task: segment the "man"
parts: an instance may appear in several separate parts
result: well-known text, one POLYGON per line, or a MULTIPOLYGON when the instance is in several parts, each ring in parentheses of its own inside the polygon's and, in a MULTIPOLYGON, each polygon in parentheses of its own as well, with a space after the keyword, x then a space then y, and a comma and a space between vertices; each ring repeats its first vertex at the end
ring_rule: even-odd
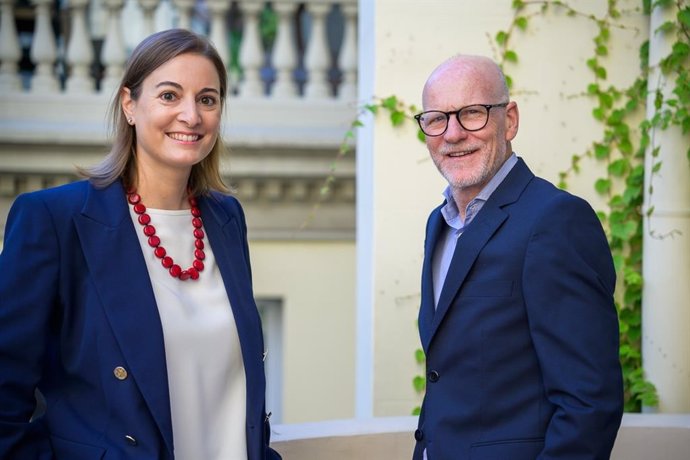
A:
POLYGON ((427 223, 419 323, 420 337, 427 359, 427 387, 416 436, 414 459, 444 460, 471 459, 608 459, 622 418, 623 399, 622 375, 618 358, 618 323, 613 299, 615 273, 606 237, 593 209, 584 201, 533 175, 524 162, 512 152, 511 143, 518 131, 519 115, 516 101, 510 101, 504 75, 496 64, 485 57, 459 55, 448 60, 434 70, 423 88, 423 113, 416 115, 432 159, 448 183, 444 203, 432 212, 427 223))

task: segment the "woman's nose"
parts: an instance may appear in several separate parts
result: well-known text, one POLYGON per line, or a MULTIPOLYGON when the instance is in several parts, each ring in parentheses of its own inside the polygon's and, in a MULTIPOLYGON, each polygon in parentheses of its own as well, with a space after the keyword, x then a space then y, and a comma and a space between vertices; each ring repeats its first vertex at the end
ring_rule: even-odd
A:
POLYGON ((177 118, 190 126, 194 126, 200 123, 201 119, 199 109, 197 105, 196 100, 187 100, 182 103, 180 112, 177 118))

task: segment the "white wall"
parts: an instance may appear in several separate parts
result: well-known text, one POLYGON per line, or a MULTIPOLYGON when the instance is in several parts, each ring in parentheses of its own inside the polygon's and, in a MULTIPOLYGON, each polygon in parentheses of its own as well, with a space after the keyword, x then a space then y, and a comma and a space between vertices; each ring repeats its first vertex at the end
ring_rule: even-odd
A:
MULTIPOLYGON (((425 146, 416 140, 416 129, 411 122, 401 128, 392 128, 386 117, 379 116, 373 124, 362 129, 371 142, 358 146, 358 159, 365 157, 373 169, 370 196, 357 195, 360 202, 372 206, 371 221, 367 223, 375 262, 359 258, 357 270, 368 269, 373 273, 372 304, 360 309, 374 314, 373 381, 373 414, 377 416, 407 415, 419 400, 412 387, 412 377, 420 371, 412 356, 419 343, 416 327, 425 221, 429 213, 441 200, 440 195, 445 185, 428 156, 425 146)), ((572 154, 581 153, 602 133, 602 127, 591 116, 593 101, 581 96, 593 78, 584 61, 593 55, 593 39, 597 31, 591 21, 583 17, 567 17, 553 8, 548 14, 531 18, 527 32, 517 32, 512 40, 520 62, 505 68, 515 83, 512 100, 517 101, 521 115, 521 127, 513 146, 535 173, 556 183, 559 171, 568 169, 572 154)), ((492 38, 510 25, 513 13, 511 0, 474 1, 440 0, 420 2, 415 0, 379 0, 372 2, 361 0, 359 16, 373 15, 375 27, 362 33, 371 47, 376 69, 364 73, 373 78, 372 93, 382 97, 393 94, 409 104, 421 105, 421 89, 428 75, 437 64, 457 53, 482 54, 496 58, 492 38)), ((646 19, 638 12, 627 12, 622 16, 627 28, 612 29, 612 57, 604 61, 610 73, 608 83, 623 86, 631 83, 639 68, 638 46, 648 35, 646 19)), ((597 164, 583 161, 583 174, 572 179, 570 190, 588 199, 596 209, 603 203, 593 190, 597 164)), ((568 3, 579 10, 599 16, 605 13, 606 1, 573 0, 568 3)), ((633 8, 639 6, 637 1, 622 1, 619 6, 633 8)))

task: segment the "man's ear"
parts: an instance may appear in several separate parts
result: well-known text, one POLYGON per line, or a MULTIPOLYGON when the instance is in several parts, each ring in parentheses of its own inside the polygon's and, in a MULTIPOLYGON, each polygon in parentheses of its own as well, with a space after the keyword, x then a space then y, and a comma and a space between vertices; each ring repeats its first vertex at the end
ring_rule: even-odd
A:
POLYGON ((519 112, 517 104, 515 101, 511 101, 506 108, 506 141, 512 141, 516 136, 518 131, 519 125, 519 112))

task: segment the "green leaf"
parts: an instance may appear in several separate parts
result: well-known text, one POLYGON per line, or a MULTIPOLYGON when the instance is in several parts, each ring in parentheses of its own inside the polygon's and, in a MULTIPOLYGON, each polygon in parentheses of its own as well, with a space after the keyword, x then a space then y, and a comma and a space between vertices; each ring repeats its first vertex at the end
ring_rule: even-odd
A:
POLYGON ((602 79, 606 79, 607 77, 607 72, 605 68, 601 67, 597 67, 595 70, 595 74, 598 78, 602 79))
POLYGON ((506 61, 516 63, 518 60, 517 54, 513 51, 511 50, 509 50, 505 52, 504 57, 506 61))
POLYGON ((651 0, 644 0, 642 1, 643 5, 643 11, 645 15, 650 15, 651 13, 651 0))
POLYGON ((662 162, 658 161, 659 162, 654 163, 652 169, 652 173, 658 173, 660 170, 662 166, 662 162))
POLYGON ((495 39, 496 39, 497 44, 500 46, 504 46, 507 41, 508 35, 505 31, 499 31, 496 35, 495 39))
POLYGON ((653 5, 652 3, 652 8, 658 8, 656 7, 662 8, 666 8, 670 6, 674 0, 654 0, 653 5))
POLYGON ((690 7, 685 7, 685 8, 678 11, 677 17, 678 21, 687 29, 690 29, 690 7))
POLYGON ((631 142, 628 138, 621 140, 618 145, 619 150, 623 153, 627 155, 628 155, 632 154, 633 148, 633 146, 631 142))
POLYGON ((413 378, 413 386, 416 392, 420 393, 424 391, 426 382, 425 378, 421 376, 418 375, 413 378))
POLYGON ((622 201, 625 206, 635 206, 641 201, 642 195, 642 188, 638 186, 639 187, 627 187, 623 194, 622 201))
POLYGON ((383 107, 389 110, 393 111, 397 110, 398 102, 397 97, 393 95, 382 100, 381 105, 383 107))
POLYGON ((629 271, 625 276, 624 280, 627 285, 634 286, 642 286, 642 277, 640 273, 633 271, 629 271))
POLYGON ((427 142, 426 141, 426 137, 422 131, 420 130, 422 129, 418 129, 417 134, 417 139, 423 143, 427 142))
POLYGON ((512 7, 514 9, 518 10, 523 8, 525 4, 523 0, 513 0, 512 7))
POLYGON ((405 121, 406 117, 404 112, 399 111, 395 111, 391 112, 390 117, 391 122, 393 126, 398 126, 402 124, 405 121))
POLYGON ((615 254, 613 255, 614 267, 616 271, 616 272, 620 272, 624 263, 623 258, 623 256, 619 254, 615 254))
POLYGON ((639 51, 640 67, 643 72, 647 73, 649 54, 649 40, 645 40, 640 47, 639 51))
POLYGON ((599 56, 604 56, 608 55, 608 47, 607 47, 603 45, 598 45, 595 50, 595 54, 596 54, 599 56))
POLYGON ((412 410, 411 415, 414 416, 419 416, 421 413, 421 407, 419 406, 417 406, 412 410))
POLYGON ((594 146, 594 152, 595 158, 600 160, 604 159, 608 157, 610 153, 610 147, 607 145, 596 143, 594 146))
POLYGON ((523 31, 527 29, 528 24, 528 20, 526 17, 520 16, 522 17, 517 17, 515 20, 515 24, 519 29, 523 31))
POLYGON ((608 193, 610 191, 611 187, 611 181, 608 179, 598 179, 595 183, 595 189, 598 193, 603 195, 608 193))
POLYGON ((613 224, 611 225, 611 229, 612 235, 623 240, 624 241, 628 241, 637 231, 639 224, 635 221, 626 221, 628 222, 613 224))
POLYGON ((418 349, 416 350, 415 351, 415 359, 418 364, 423 364, 425 361, 426 360, 424 352, 422 349, 418 349))
POLYGON ((364 106, 364 108, 373 114, 376 115, 378 111, 379 106, 372 104, 368 104, 364 106))
POLYGON ((609 164, 608 170, 611 175, 615 177, 622 177, 629 169, 630 163, 627 159, 623 158, 624 159, 619 159, 609 164))
POLYGON ((608 93, 601 92, 600 94, 599 92, 599 102, 601 106, 607 108, 611 108, 613 105, 614 100, 612 95, 608 93))
POLYGON ((655 32, 664 34, 669 33, 670 33, 675 30, 676 26, 676 23, 672 21, 667 21, 657 28, 655 32))

